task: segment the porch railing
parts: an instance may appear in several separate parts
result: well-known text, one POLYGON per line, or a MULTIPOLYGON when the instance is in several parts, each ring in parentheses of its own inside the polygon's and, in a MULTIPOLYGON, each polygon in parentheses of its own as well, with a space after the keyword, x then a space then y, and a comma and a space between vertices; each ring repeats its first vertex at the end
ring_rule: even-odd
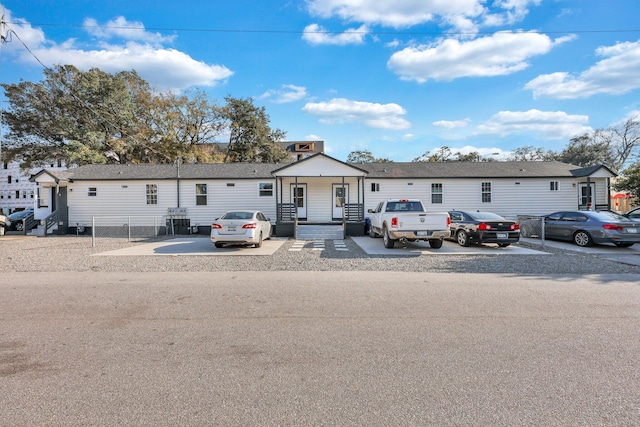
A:
POLYGON ((348 203, 344 205, 344 217, 346 222, 360 222, 364 220, 364 205, 356 203, 348 203))
POLYGON ((296 215, 296 207, 294 203, 281 203, 277 205, 277 221, 280 222, 295 221, 296 215))
POLYGON ((43 219, 40 223, 44 225, 43 236, 45 236, 46 237, 49 233, 49 231, 52 227, 58 223, 59 214, 57 210, 56 210, 43 219))

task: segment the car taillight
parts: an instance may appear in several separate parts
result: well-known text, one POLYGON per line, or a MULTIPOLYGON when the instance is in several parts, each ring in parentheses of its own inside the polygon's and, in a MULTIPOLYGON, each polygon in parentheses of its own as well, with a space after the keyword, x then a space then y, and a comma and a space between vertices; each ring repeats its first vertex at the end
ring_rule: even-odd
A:
POLYGON ((518 223, 515 223, 510 226, 510 230, 519 230, 520 228, 518 223))
POLYGON ((213 223, 211 227, 213 229, 220 229, 223 227, 219 224, 215 223, 213 223))
POLYGON ((398 219, 397 217, 393 217, 391 220, 391 227, 393 228, 397 228, 398 226, 398 219))
POLYGON ((447 216, 447 225, 450 226, 451 224, 451 220, 450 216, 447 216))
POLYGON ((608 223, 603 225, 603 228, 608 230, 623 231, 624 229, 624 227, 620 225, 612 224, 608 223))
POLYGON ((491 225, 485 223, 481 223, 478 225, 478 229, 481 230, 490 230, 492 229, 491 225))
POLYGON ((244 225, 241 227, 244 229, 255 229, 256 227, 256 223, 248 223, 244 225))

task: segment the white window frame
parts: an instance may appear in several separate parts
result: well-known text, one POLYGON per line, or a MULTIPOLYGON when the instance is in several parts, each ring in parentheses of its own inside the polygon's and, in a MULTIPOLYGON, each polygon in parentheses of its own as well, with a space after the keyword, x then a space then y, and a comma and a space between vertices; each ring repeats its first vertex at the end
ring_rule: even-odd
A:
POLYGON ((492 201, 492 187, 491 182, 481 182, 481 202, 484 203, 491 203, 492 201))
POLYGON ((195 195, 196 199, 195 202, 196 206, 207 206, 208 204, 208 187, 206 183, 196 183, 195 186, 195 195), (204 192, 200 192, 202 188, 204 188, 204 192), (201 202, 204 201, 204 203, 201 202))
POLYGON ((431 183, 431 203, 434 204, 443 204, 443 183, 431 183), (439 201, 437 200, 438 198, 439 196, 439 201))
POLYGON ((273 198, 274 196, 274 183, 272 182, 259 182, 258 185, 258 197, 266 197, 273 198), (270 188, 266 188, 263 186, 270 186, 270 188))
POLYGON ((158 185, 156 184, 146 184, 146 205, 158 205, 158 185))

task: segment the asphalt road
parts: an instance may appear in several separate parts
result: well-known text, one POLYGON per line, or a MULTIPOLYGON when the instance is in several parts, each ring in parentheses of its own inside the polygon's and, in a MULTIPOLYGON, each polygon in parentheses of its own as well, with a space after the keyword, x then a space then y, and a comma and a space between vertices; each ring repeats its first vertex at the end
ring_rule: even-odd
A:
POLYGON ((96 273, 92 272, 2 273, 0 284, 0 424, 8 426, 129 426, 219 425, 224 426, 636 426, 640 419, 640 286, 637 275, 545 276, 316 271, 310 272, 96 273))

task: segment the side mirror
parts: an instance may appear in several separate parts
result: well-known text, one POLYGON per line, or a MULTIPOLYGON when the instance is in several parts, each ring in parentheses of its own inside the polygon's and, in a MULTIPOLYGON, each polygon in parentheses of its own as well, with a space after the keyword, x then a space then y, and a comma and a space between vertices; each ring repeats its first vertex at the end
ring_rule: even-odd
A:
POLYGON ((374 210, 372 209, 368 209, 367 212, 370 213, 374 213, 374 210))

